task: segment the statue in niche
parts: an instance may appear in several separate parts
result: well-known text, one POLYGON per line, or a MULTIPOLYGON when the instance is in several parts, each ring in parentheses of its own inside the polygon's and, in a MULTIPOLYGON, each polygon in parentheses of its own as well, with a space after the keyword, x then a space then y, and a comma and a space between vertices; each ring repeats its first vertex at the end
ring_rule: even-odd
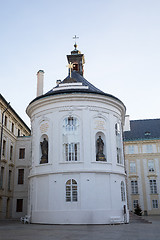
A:
POLYGON ((47 142, 46 138, 44 138, 43 142, 40 142, 41 148, 41 150, 42 154, 40 163, 43 164, 44 163, 48 163, 48 140, 47 142))
POLYGON ((103 154, 104 143, 100 135, 96 142, 97 150, 96 161, 106 161, 106 159, 104 153, 103 154))

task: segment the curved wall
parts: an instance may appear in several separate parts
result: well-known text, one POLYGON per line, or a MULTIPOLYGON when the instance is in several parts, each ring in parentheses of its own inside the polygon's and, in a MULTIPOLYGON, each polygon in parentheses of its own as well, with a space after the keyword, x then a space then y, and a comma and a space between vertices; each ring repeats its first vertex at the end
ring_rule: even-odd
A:
POLYGON ((27 112, 31 119, 32 131, 32 167, 30 171, 30 191, 28 212, 31 216, 31 222, 36 223, 67 224, 102 224, 111 223, 115 221, 120 222, 128 221, 128 215, 124 215, 124 205, 127 205, 126 198, 122 202, 121 181, 125 183, 124 160, 123 155, 122 132, 121 128, 118 140, 115 128, 117 122, 120 126, 124 119, 125 110, 124 105, 117 100, 108 97, 95 94, 63 94, 40 99, 32 103, 27 107, 27 112), (40 164, 41 160, 41 149, 40 144, 44 135, 48 141, 48 163, 40 164), (97 150, 96 141, 100 135, 104 143, 103 151, 106 161, 96 161, 96 154, 97 150), (68 122, 76 120, 76 128, 73 130, 68 130, 65 125, 66 118, 68 122), (117 164, 117 145, 120 150, 120 159, 117 164), (67 180, 71 180, 71 185, 66 186, 67 180), (72 180, 77 183, 72 185, 72 180))

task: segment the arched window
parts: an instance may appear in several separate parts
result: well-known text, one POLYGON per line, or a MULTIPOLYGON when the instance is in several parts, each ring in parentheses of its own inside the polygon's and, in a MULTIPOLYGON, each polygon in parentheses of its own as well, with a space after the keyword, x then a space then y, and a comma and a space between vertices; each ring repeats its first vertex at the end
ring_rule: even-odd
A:
POLYGON ((79 71, 79 66, 77 62, 74 62, 73 65, 73 70, 79 71))
POLYGON ((78 126, 78 122, 77 118, 73 117, 67 117, 69 118, 65 118, 64 121, 63 128, 64 126, 64 131, 67 132, 75 132, 77 130, 78 126))
POLYGON ((77 192, 77 182, 73 179, 69 179, 66 183, 66 202, 76 202, 78 201, 77 192))
POLYGON ((125 201, 125 186, 123 181, 121 181, 121 200, 124 201, 125 201))
POLYGON ((78 119, 70 116, 70 117, 65 118, 63 122, 63 140, 64 156, 64 160, 67 161, 79 161, 79 132, 78 130, 79 126, 78 119))

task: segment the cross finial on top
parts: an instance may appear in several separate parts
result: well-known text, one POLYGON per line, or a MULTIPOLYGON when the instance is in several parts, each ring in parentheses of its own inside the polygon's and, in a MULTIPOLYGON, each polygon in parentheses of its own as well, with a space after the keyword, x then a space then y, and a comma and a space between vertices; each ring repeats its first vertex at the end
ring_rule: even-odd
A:
POLYGON ((75 38, 75 45, 74 43, 75 51, 77 47, 76 40, 77 39, 78 39, 80 38, 75 35, 73 38, 74 40, 75 38))
POLYGON ((74 38, 76 43, 76 39, 78 39, 80 38, 75 35, 73 38, 73 40, 74 38))

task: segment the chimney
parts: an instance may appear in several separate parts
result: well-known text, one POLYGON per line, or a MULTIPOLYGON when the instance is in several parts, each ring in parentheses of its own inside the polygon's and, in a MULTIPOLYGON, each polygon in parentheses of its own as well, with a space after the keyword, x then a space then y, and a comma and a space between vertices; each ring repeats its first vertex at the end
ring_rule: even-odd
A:
POLYGON ((44 72, 43 70, 39 70, 37 73, 37 97, 41 95, 43 95, 43 86, 44 72))
POLYGON ((124 126, 123 131, 130 131, 130 117, 131 116, 127 115, 125 117, 125 122, 124 126))

